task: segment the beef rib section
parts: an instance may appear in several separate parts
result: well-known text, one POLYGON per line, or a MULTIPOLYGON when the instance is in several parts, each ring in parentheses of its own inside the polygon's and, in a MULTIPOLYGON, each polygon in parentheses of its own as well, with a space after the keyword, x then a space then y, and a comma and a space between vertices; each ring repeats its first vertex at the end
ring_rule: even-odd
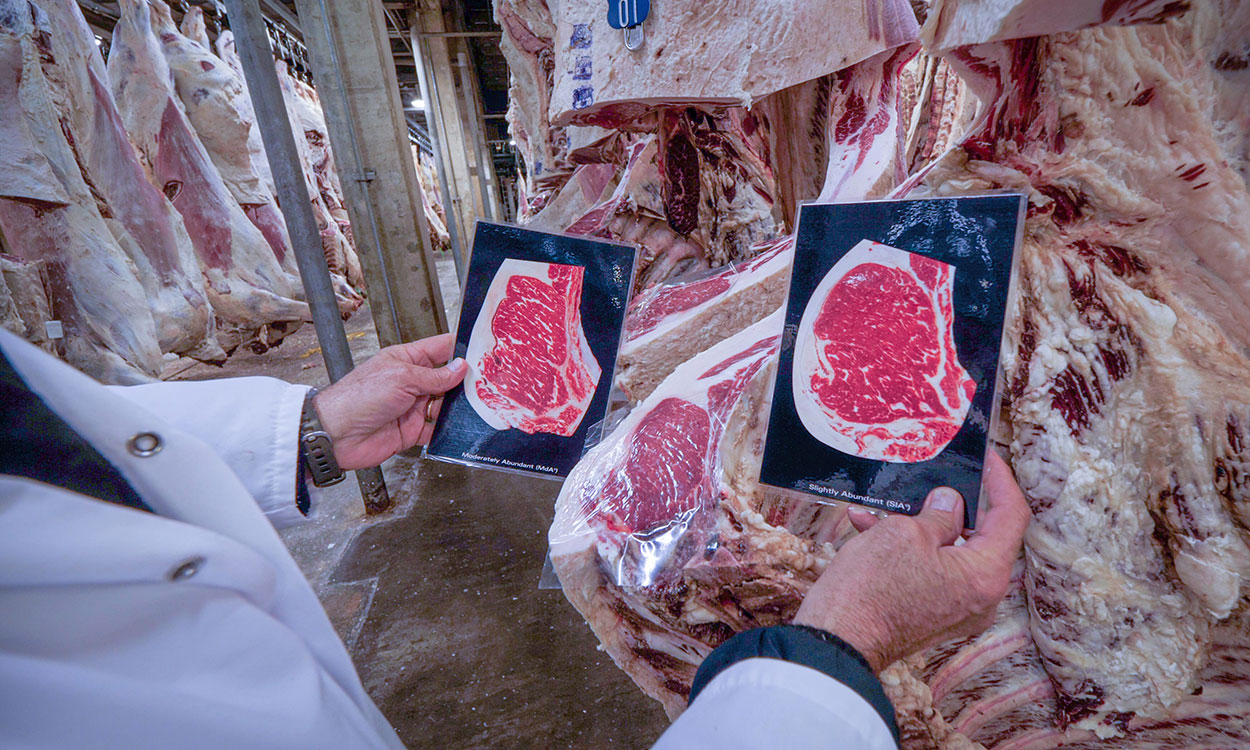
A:
POLYGON ((787 283, 794 255, 794 236, 786 236, 755 247, 757 255, 747 261, 726 266, 711 273, 677 283, 653 286, 636 296, 627 313, 625 339, 620 352, 617 384, 631 400, 640 401, 652 392, 677 366, 716 343, 765 317, 784 303, 787 283))
POLYGON ((954 340, 953 287, 955 268, 947 263, 865 239, 844 255, 825 276, 806 306, 799 328, 794 361, 793 396, 801 422, 814 437, 835 449, 855 456, 896 463, 912 463, 928 460, 940 453, 959 431, 970 408, 977 385, 959 363, 954 340))
POLYGON ((493 278, 471 334, 466 358, 469 368, 464 390, 475 412, 495 430, 515 428, 528 434, 545 433, 572 437, 589 408, 602 373, 583 330, 580 309, 585 268, 580 266, 509 259, 503 262, 493 278))
POLYGON ((738 630, 788 621, 832 554, 833 544, 851 531, 842 506, 786 501, 756 483, 772 378, 781 336, 782 311, 778 311, 684 362, 570 473, 559 495, 549 538, 552 564, 567 598, 581 613, 616 664, 674 717, 684 708, 694 674, 703 657, 738 630))

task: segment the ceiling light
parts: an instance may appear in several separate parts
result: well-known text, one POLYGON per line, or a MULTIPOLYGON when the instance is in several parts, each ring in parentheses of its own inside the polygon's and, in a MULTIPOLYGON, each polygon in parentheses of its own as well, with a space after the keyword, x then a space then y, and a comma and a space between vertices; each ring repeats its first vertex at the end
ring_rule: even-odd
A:
POLYGON ((411 108, 418 110, 425 110, 425 104, 424 100, 419 98, 414 98, 410 103, 411 108))
POLYGON ((517 145, 515 140, 514 139, 510 139, 509 141, 509 145, 514 147, 517 145))

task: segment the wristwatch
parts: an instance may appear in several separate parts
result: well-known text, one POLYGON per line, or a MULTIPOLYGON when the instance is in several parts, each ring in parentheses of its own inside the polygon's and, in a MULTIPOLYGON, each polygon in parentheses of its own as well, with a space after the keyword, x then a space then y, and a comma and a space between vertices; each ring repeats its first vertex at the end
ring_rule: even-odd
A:
POLYGON ((314 485, 318 487, 325 487, 339 483, 345 478, 345 474, 335 459, 332 439, 324 429, 313 404, 313 399, 317 392, 318 388, 311 388, 306 395, 303 405, 299 435, 300 454, 314 485))

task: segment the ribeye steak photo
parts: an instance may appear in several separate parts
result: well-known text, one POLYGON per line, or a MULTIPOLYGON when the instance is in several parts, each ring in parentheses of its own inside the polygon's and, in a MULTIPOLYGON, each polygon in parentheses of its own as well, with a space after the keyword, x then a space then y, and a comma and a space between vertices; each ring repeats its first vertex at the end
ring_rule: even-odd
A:
POLYGON ((583 331, 580 309, 584 271, 581 266, 507 259, 495 274, 469 340, 467 360, 470 368, 465 383, 466 394, 476 413, 495 430, 516 428, 528 434, 545 433, 572 437, 587 412, 602 372, 583 331))
POLYGON ((928 460, 940 453, 957 433, 966 419, 977 385, 960 364, 955 347, 953 297, 955 268, 947 263, 865 239, 854 246, 829 271, 809 301, 800 323, 792 382, 795 404, 803 425, 817 439, 835 449, 855 456, 896 463, 913 463, 928 460))

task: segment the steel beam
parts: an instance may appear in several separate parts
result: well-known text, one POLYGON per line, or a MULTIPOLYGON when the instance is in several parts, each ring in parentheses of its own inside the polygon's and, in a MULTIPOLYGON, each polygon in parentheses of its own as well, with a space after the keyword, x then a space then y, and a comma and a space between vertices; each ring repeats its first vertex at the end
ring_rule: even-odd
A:
MULTIPOLYGON (((445 214, 449 218, 446 222, 451 245, 451 250, 459 284, 462 294, 465 285, 466 253, 462 254, 459 223, 451 212, 451 200, 448 186, 447 169, 443 157, 436 117, 427 117, 426 121, 437 175, 445 214)), ((432 106, 437 98, 429 87, 430 80, 426 65, 428 55, 424 41, 417 39, 414 51, 421 96, 427 107, 432 106)))
MULTIPOLYGON (((290 238, 330 380, 336 382, 352 369, 353 362, 326 262, 293 134, 284 102, 258 0, 226 0, 227 14, 241 61, 290 238)), ((366 510, 372 514, 388 509, 391 503, 380 468, 356 471, 366 510)))
POLYGON ((297 0, 296 4, 305 32, 305 42, 327 120, 331 142, 342 174, 345 197, 369 287, 380 341, 385 345, 414 340, 446 331, 448 326, 414 164, 381 3, 374 0, 297 0), (393 308, 383 309, 382 300, 393 308))

